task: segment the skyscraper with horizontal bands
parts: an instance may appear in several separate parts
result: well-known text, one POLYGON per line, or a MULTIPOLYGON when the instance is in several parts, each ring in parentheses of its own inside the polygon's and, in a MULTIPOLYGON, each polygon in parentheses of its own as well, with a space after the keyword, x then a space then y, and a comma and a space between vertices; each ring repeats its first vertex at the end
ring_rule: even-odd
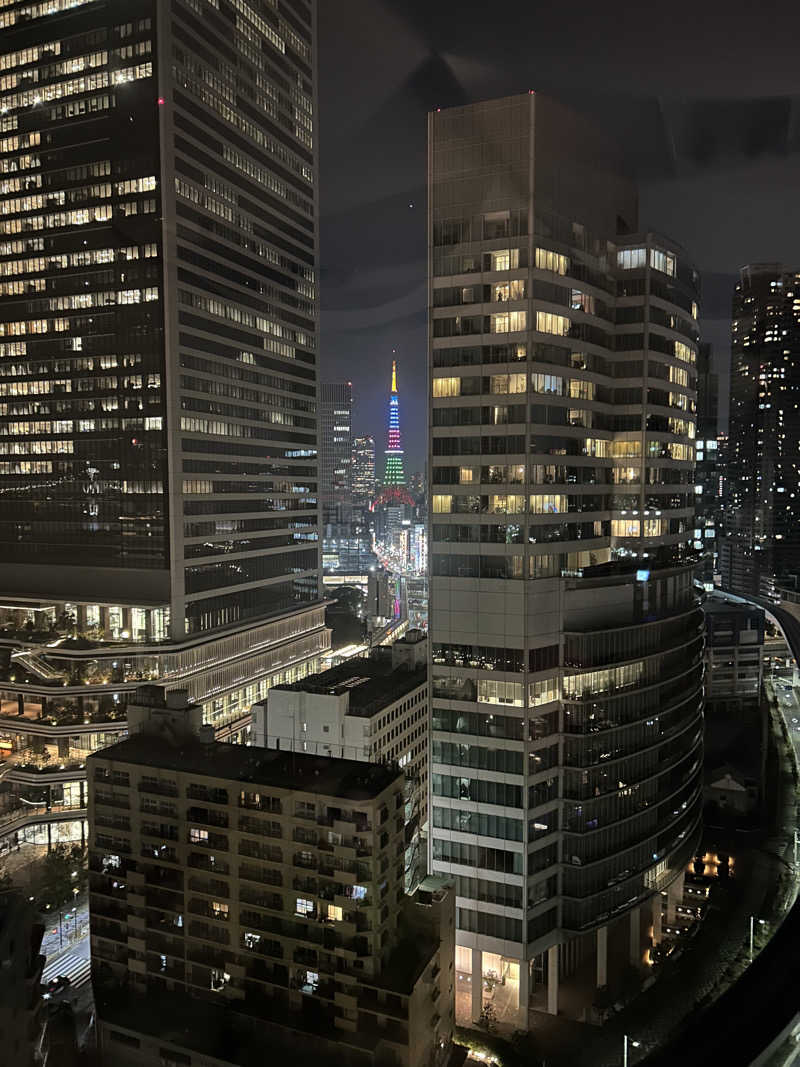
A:
POLYGON ((699 832, 702 798, 702 619, 691 582, 698 278, 678 246, 657 235, 637 232, 637 194, 596 129, 550 99, 532 94, 433 113, 429 125, 430 428, 431 869, 455 878, 457 897, 457 1011, 464 1021, 479 1019, 486 990, 495 992, 493 1008, 527 1028, 529 1006, 558 1012, 561 989, 586 967, 596 967, 596 986, 613 988, 615 959, 641 964, 649 939, 660 937, 663 891, 672 909, 699 832))
MULTIPOLYGON (((132 687, 147 677, 188 687, 214 725, 236 737, 246 729, 248 707, 276 677, 285 682, 315 663, 326 642, 318 585, 316 272, 316 164, 313 6, 305 0, 133 1, 110 5, 94 0, 56 0, 47 4, 6 2, 0 10, 0 618, 7 660, 0 683, 3 717, 14 714, 14 743, 67 772, 125 722, 121 711, 132 687)), ((58 796, 37 796, 48 804, 70 793, 69 809, 83 810, 86 798, 62 772, 58 796)))

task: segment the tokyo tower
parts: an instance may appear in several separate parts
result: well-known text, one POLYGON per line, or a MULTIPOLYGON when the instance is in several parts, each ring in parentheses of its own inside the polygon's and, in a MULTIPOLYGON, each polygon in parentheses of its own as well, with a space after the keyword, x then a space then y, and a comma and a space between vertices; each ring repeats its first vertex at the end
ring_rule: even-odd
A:
POLYGON ((397 380, 396 361, 392 362, 392 382, 389 402, 387 447, 385 451, 385 462, 383 484, 385 488, 403 487, 406 483, 404 468, 402 441, 399 419, 399 399, 397 387, 397 380))

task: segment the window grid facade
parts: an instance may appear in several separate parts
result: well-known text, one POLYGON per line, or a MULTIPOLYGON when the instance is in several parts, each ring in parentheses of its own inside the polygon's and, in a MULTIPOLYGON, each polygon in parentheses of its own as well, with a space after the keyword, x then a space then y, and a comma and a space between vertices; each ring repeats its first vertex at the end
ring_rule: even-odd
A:
POLYGON ((520 982, 520 1024, 527 1026, 528 971, 548 970, 542 952, 570 959, 569 942, 636 908, 679 876, 697 837, 701 809, 702 695, 702 625, 692 584, 697 276, 678 247, 656 235, 617 236, 618 224, 636 234, 635 192, 615 176, 602 194, 580 186, 581 148, 567 159, 564 143, 588 145, 614 174, 607 149, 574 115, 535 94, 434 113, 429 128, 430 463, 432 492, 430 626, 432 648, 431 869, 453 875, 463 888, 483 886, 480 897, 458 897, 458 953, 471 955, 472 1019, 479 1017, 480 955, 502 958, 520 982), (508 328, 516 315, 513 344, 497 345, 497 314, 488 306, 497 292, 509 293, 508 328), (495 922, 480 919, 481 900, 503 897, 499 883, 517 886, 515 907, 503 905, 495 922), (535 663, 536 650, 553 647, 557 658, 535 663))

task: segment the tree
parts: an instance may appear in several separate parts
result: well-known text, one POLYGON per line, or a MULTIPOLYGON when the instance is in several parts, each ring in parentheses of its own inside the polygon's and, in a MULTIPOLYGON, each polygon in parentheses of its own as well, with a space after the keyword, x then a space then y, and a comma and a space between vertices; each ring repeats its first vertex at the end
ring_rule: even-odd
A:
POLYGON ((87 887, 88 875, 86 864, 86 852, 76 845, 71 847, 59 843, 43 859, 35 884, 34 892, 40 907, 59 908, 66 904, 72 903, 76 895, 75 890, 81 892, 87 887))
POLYGON ((496 1032, 497 1024, 497 1019, 495 1010, 491 1002, 483 1004, 478 1025, 485 1030, 487 1034, 492 1034, 496 1032))

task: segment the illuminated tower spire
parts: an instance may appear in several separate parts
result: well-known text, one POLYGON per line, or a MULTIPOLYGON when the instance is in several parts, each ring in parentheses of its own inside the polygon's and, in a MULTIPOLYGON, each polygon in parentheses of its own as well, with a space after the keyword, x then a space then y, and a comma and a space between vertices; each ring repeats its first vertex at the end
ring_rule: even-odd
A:
POLYGON ((387 447, 385 451, 385 464, 383 482, 384 487, 400 487, 405 486, 406 482, 403 461, 403 451, 399 420, 399 399, 397 387, 397 380, 396 361, 392 363, 392 381, 388 415, 388 426, 387 447))

